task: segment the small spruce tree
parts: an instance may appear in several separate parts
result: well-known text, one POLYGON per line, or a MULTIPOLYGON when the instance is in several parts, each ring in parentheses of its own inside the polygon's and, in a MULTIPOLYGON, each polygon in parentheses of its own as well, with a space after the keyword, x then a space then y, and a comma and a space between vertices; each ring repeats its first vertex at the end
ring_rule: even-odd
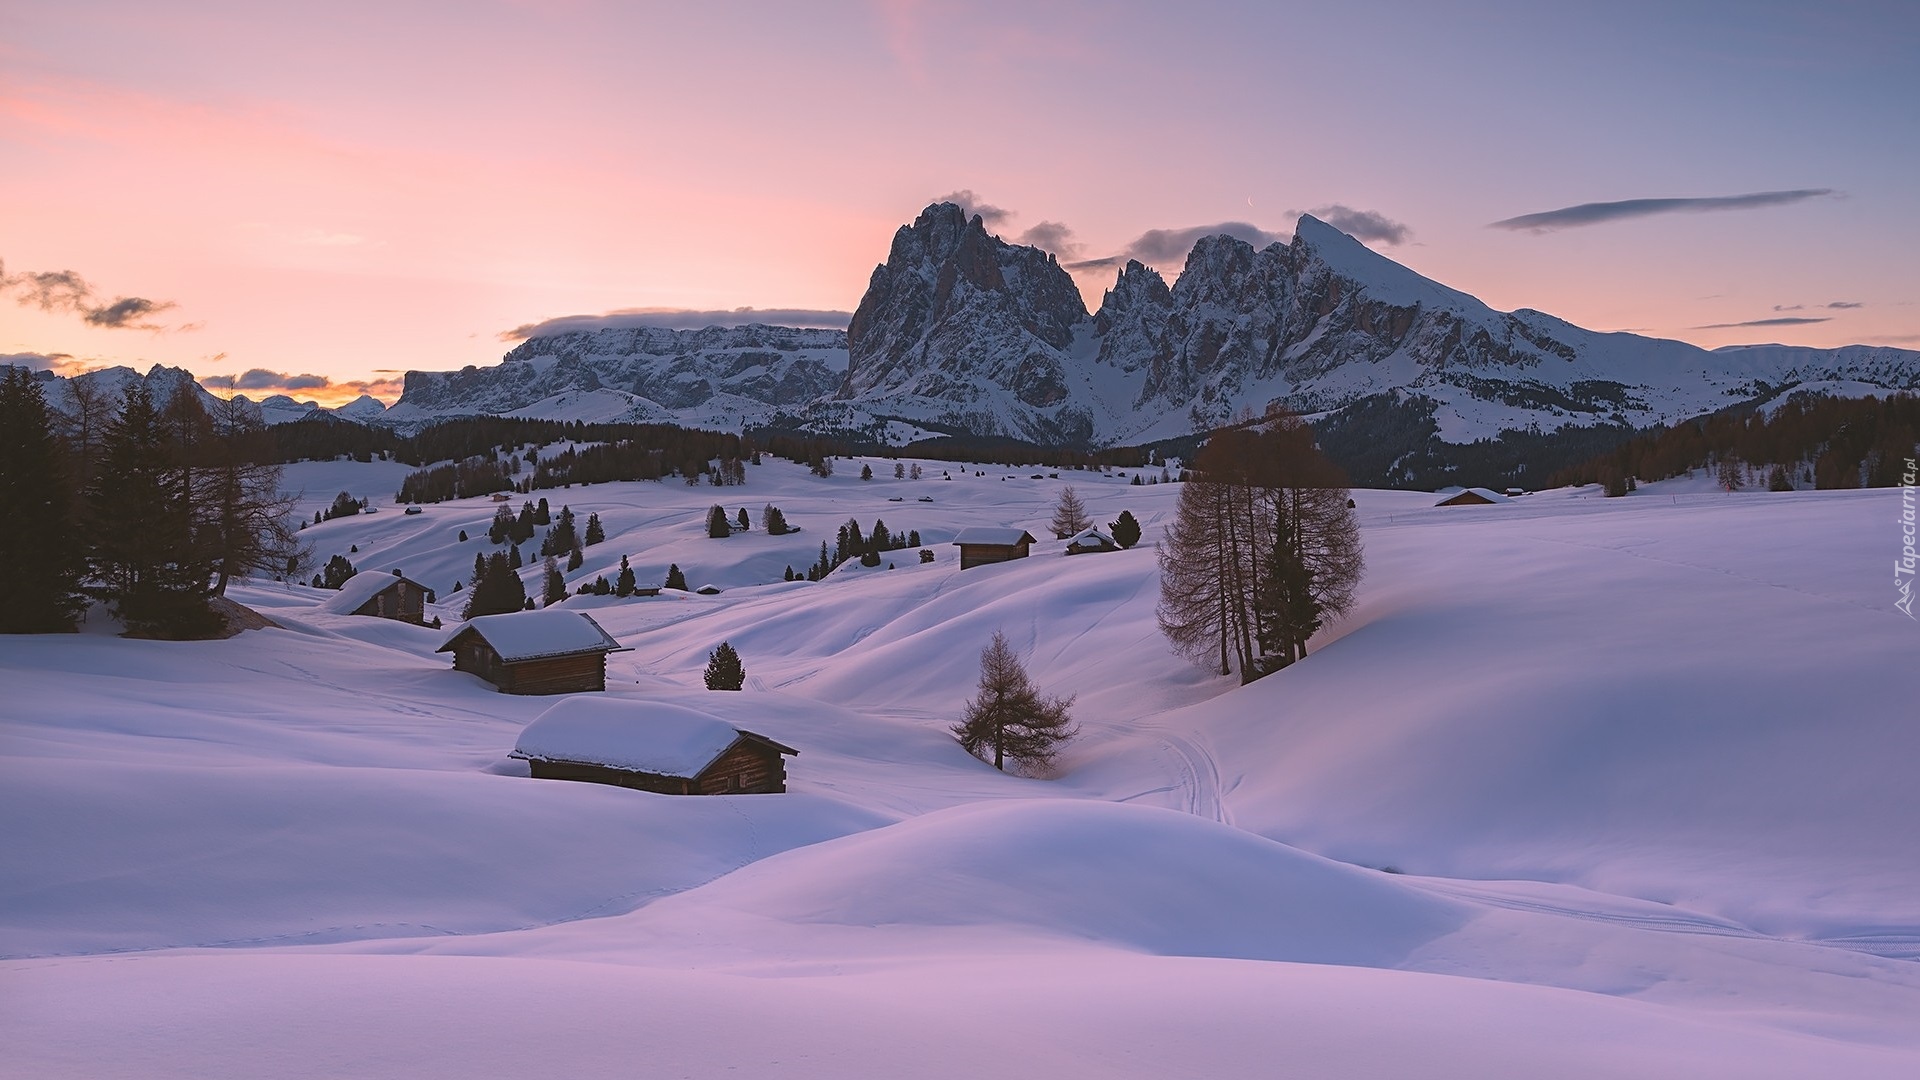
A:
POLYGON ((724 510, 720 505, 715 505, 710 508, 707 523, 707 531, 709 538, 725 538, 731 536, 732 528, 724 510))
POLYGON ((1109 526, 1112 538, 1119 547, 1126 549, 1136 545, 1141 537, 1141 527, 1129 510, 1122 510, 1119 516, 1109 526))
POLYGON ((669 570, 664 581, 663 588, 686 592, 689 588, 685 576, 677 564, 670 564, 669 570))
POLYGON ((710 690, 739 691, 743 688, 746 672, 739 656, 730 644, 724 641, 710 653, 709 661, 704 674, 705 686, 710 690))
POLYGON ((614 594, 622 599, 632 596, 637 587, 635 575, 629 564, 629 558, 624 554, 621 559, 620 569, 614 587, 614 594))
POLYGON ((584 545, 589 546, 603 542, 606 538, 603 526, 596 512, 590 514, 585 528, 584 545))

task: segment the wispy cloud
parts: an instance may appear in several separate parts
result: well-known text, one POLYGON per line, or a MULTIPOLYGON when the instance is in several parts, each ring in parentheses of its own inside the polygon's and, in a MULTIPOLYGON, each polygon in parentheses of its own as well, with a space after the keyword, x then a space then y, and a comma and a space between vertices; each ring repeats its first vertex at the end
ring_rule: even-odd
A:
POLYGON ((8 366, 21 367, 35 371, 48 371, 61 376, 72 376, 92 369, 92 365, 65 353, 20 352, 0 355, 0 367, 8 366))
MULTIPOLYGON (((1859 302, 1836 301, 1823 304, 1810 305, 1815 309, 1839 310, 1848 310, 1864 308, 1866 304, 1859 302)), ((1773 305, 1772 311, 1781 312, 1807 310, 1809 305, 1803 304, 1793 304, 1791 305, 1773 305)))
POLYGON ((1062 258, 1075 259, 1084 252, 1085 245, 1079 241, 1070 227, 1060 222, 1042 221, 1024 231, 1015 239, 1016 243, 1036 247, 1062 258))
POLYGON ((1081 272, 1105 271, 1117 268, 1129 260, 1137 260, 1148 265, 1167 266, 1183 261, 1202 237, 1224 234, 1246 242, 1258 248, 1291 240, 1288 234, 1272 232, 1247 222, 1228 221, 1214 224, 1167 229, 1153 229, 1143 233, 1115 255, 1065 264, 1070 271, 1081 272))
POLYGON ((671 308, 638 308, 618 309, 598 315, 563 316, 525 324, 500 332, 498 340, 510 342, 559 333, 628 328, 699 329, 716 326, 728 327, 755 324, 808 328, 845 329, 851 319, 851 312, 813 309, 761 309, 742 307, 728 310, 706 310, 671 308))
POLYGON ((1542 233, 1562 229, 1656 215, 1754 209, 1786 205, 1836 194, 1832 188, 1761 192, 1729 196, 1686 198, 1658 198, 1589 203, 1515 217, 1491 223, 1488 227, 1542 233))
POLYGON ((958 206, 970 216, 978 214, 987 230, 996 230, 1015 216, 1015 212, 990 204, 970 189, 961 189, 930 199, 929 204, 950 203, 958 206))
POLYGON ((246 392, 261 396, 281 394, 316 398, 327 404, 343 403, 364 394, 390 401, 398 396, 404 387, 401 379, 387 379, 335 381, 325 376, 307 373, 293 374, 254 367, 238 374, 221 374, 202 376, 197 381, 211 391, 246 392))
POLYGON ((118 297, 106 302, 81 275, 71 270, 5 273, 4 263, 0 261, 0 292, 13 292, 20 306, 37 307, 46 312, 65 312, 79 315, 85 323, 104 328, 161 331, 168 328, 147 320, 149 316, 175 308, 172 301, 156 301, 141 297, 118 297))
POLYGON ((1793 317, 1789 316, 1727 323, 1701 325, 1690 328, 1698 330, 1809 325, 1831 321, 1831 317, 1793 317))
POLYGON ((1397 246, 1403 244, 1411 234, 1409 227, 1373 210, 1359 210, 1336 203, 1308 210, 1311 215, 1362 241, 1375 241, 1397 246))

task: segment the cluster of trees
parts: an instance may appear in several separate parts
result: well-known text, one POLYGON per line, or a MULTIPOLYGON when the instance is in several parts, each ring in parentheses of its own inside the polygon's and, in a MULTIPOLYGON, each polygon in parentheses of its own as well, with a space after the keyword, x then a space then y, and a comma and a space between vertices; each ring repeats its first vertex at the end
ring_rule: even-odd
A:
POLYGON ((738 435, 661 425, 580 425, 473 418, 446 422, 426 429, 400 448, 396 455, 411 464, 451 458, 454 463, 419 469, 404 478, 396 498, 400 503, 435 502, 511 490, 524 492, 611 481, 656 480, 678 473, 694 484, 704 476, 717 487, 745 483, 745 460, 758 458, 758 451, 744 446, 738 435), (604 441, 544 454, 539 449, 555 438, 604 441), (527 435, 542 436, 542 442, 529 441, 527 435), (490 435, 501 442, 483 442, 490 435))
POLYGON ((404 477, 395 499, 402 503, 434 503, 453 499, 474 497, 512 489, 514 485, 513 475, 517 470, 498 457, 476 456, 449 464, 415 471, 404 477))
POLYGON ((532 609, 534 605, 518 572, 518 567, 506 553, 496 552, 490 554, 476 553, 473 574, 461 618, 468 620, 480 616, 532 609))
MULTIPOLYGON (((576 590, 577 595, 613 595, 620 598, 632 597, 640 588, 628 557, 623 554, 619 571, 611 582, 603 575, 596 577, 595 581, 580 585, 576 590)), ((661 588, 682 591, 690 591, 685 575, 676 564, 670 564, 661 588)))
POLYGON ((1790 398, 1772 410, 1720 413, 1684 422, 1663 431, 1634 438, 1613 450, 1551 474, 1547 486, 1599 483, 1612 495, 1626 494, 1635 478, 1645 481, 1664 479, 1697 469, 1712 468, 1723 484, 1736 489, 1762 480, 1775 491, 1809 486, 1821 489, 1898 486, 1905 459, 1914 455, 1920 426, 1920 396, 1897 394, 1884 398, 1841 399, 1821 396, 1790 398))
POLYGON ((0 626, 10 632, 72 631, 89 595, 105 601, 133 635, 181 638, 214 635, 225 625, 209 604, 235 579, 263 573, 281 579, 300 574, 307 558, 290 498, 279 494, 279 474, 262 426, 239 404, 220 402, 210 411, 193 392, 176 393, 162 408, 144 382, 129 386, 114 412, 108 413, 99 396, 89 392, 76 420, 57 416, 48 408, 39 382, 22 368, 7 366, 0 370, 0 520, 8 522, 6 548, 0 550, 0 594, 8 598, 0 626))
POLYGON ((1161 629, 1178 651, 1198 662, 1216 664, 1222 675, 1238 670, 1245 683, 1304 657, 1308 640, 1325 620, 1346 613, 1364 567, 1358 531, 1343 475, 1317 450, 1310 430, 1289 414, 1274 412, 1262 423, 1218 432, 1195 456, 1160 553, 1162 576, 1158 618, 1161 629))

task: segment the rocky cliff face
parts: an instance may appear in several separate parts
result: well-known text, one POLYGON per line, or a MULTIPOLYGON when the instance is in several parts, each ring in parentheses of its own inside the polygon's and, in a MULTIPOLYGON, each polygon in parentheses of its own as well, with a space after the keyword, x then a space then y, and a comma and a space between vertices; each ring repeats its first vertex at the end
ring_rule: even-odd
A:
POLYGON ((979 216, 969 220, 957 205, 942 202, 928 207, 914 222, 896 232, 887 261, 876 268, 848 330, 849 367, 836 397, 983 434, 1008 435, 1044 441, 1088 437, 1092 430, 1081 409, 1075 409, 1065 358, 1077 331, 1090 320, 1076 285, 1051 255, 1034 248, 1011 245, 987 233, 979 216))
POLYGON ((574 331, 529 339, 510 351, 496 368, 469 367, 457 372, 407 372, 402 397, 383 420, 401 426, 416 426, 446 415, 522 413, 568 419, 723 424, 730 428, 758 421, 781 409, 793 410, 831 394, 841 382, 846 362, 846 335, 843 331, 750 325, 687 330, 620 328, 574 331))

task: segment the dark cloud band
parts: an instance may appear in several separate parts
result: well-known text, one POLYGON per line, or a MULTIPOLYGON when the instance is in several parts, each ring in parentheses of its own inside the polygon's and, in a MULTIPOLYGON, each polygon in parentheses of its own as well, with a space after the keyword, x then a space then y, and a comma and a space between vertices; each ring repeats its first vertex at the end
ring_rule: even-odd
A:
POLYGON ((1831 317, 1779 317, 1738 322, 1704 325, 1691 328, 1696 330, 1809 325, 1831 321, 1831 317))
POLYGON ((503 341, 518 341, 561 333, 616 329, 649 328, 686 330, 759 324, 800 328, 845 329, 851 320, 851 312, 811 309, 761 309, 742 307, 729 310, 710 310, 651 308, 620 309, 599 315, 564 316, 526 324, 501 332, 496 336, 503 341))
POLYGON ((1763 208, 1790 204, 1836 194, 1831 188, 1763 192, 1720 197, 1638 199, 1584 204, 1491 222, 1488 227, 1519 231, 1547 232, 1568 228, 1663 214, 1692 213, 1763 208))

